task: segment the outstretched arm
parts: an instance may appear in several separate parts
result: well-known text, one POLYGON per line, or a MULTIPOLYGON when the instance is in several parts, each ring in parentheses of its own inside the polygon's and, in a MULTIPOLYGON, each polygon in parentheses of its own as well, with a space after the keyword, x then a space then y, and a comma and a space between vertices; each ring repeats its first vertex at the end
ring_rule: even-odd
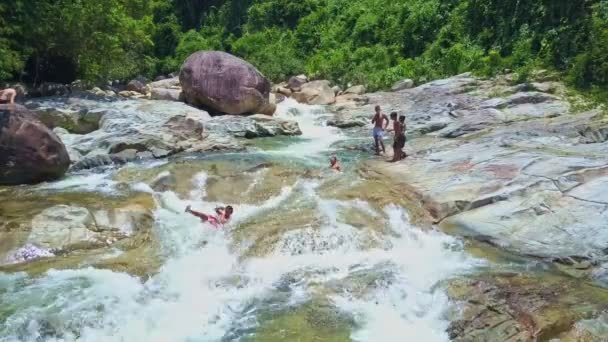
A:
POLYGON ((205 214, 200 212, 192 211, 190 213, 195 216, 199 218, 204 221, 208 220, 208 216, 205 214))
POLYGON ((191 214, 199 218, 203 221, 207 221, 208 219, 208 215, 205 214, 200 212, 195 211, 189 208, 191 207, 189 205, 186 209, 186 212, 191 214))

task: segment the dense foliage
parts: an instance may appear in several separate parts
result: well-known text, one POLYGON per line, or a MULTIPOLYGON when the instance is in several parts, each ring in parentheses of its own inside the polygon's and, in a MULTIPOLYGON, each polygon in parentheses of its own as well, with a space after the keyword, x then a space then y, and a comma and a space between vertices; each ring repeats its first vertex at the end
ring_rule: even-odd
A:
POLYGON ((126 78, 139 74, 152 75, 175 71, 189 54, 199 49, 221 49, 240 56, 254 64, 272 80, 282 80, 293 74, 305 73, 314 77, 330 79, 340 84, 363 83, 374 89, 385 87, 402 78, 429 80, 468 71, 488 76, 507 69, 515 69, 523 79, 534 68, 549 68, 560 72, 571 84, 583 89, 605 89, 608 85, 608 0, 297 0, 0 0, 0 79, 68 81, 77 78, 126 78))

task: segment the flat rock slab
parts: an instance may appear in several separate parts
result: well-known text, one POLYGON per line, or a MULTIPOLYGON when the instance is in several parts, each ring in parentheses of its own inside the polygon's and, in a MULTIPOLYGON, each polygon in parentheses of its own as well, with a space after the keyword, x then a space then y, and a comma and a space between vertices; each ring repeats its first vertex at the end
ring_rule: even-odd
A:
MULTIPOLYGON (((469 279, 451 281, 448 292, 452 300, 463 302, 462 316, 451 323, 448 332, 453 341, 546 341, 560 337, 564 334, 573 334, 582 320, 599 319, 608 302, 608 291, 571 278, 549 274, 535 275, 496 274, 477 276, 469 279)), ((595 338, 588 341, 600 341, 595 338)))
MULTIPOLYGON (((367 167, 401 183, 418 199, 438 223, 447 230, 495 244, 513 252, 556 260, 583 259, 604 260, 608 251, 608 212, 608 144, 601 142, 588 144, 584 134, 589 126, 597 130, 607 125, 598 111, 569 114, 570 106, 561 96, 525 90, 497 98, 489 96, 494 92, 490 82, 475 80, 465 75, 396 93, 369 94, 371 107, 377 101, 382 101, 385 110, 399 108, 407 115, 410 139, 405 149, 411 155, 405 160, 395 164, 378 161, 368 162, 367 167), (477 91, 469 90, 474 85, 477 91)), ((360 113, 353 111, 351 115, 356 116, 360 113)))

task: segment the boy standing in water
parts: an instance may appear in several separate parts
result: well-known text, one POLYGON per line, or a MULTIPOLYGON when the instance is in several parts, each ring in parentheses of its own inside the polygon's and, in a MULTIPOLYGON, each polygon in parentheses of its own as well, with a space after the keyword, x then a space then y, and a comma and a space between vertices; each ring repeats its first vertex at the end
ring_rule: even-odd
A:
POLYGON ((229 221, 233 212, 232 206, 220 207, 215 209, 217 216, 206 214, 192 210, 190 205, 188 205, 185 210, 186 213, 189 213, 201 219, 202 222, 208 222, 216 228, 218 228, 229 221))
POLYGON ((341 167, 338 161, 336 156, 334 155, 330 157, 330 169, 335 170, 333 171, 341 172, 341 167))
POLYGON ((389 123, 389 119, 386 115, 381 113, 381 108, 378 104, 375 108, 375 113, 371 122, 374 124, 373 133, 374 141, 375 143, 376 155, 380 155, 380 147, 382 148, 382 152, 385 153, 385 147, 383 141, 384 130, 388 127, 389 123), (386 121, 385 125, 382 124, 386 121))

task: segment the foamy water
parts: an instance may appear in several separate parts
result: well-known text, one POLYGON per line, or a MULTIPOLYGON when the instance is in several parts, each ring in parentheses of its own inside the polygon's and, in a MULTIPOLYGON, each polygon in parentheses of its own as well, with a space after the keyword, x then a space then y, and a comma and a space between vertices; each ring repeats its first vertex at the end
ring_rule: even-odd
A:
POLYGON ((324 107, 320 106, 312 106, 299 103, 293 99, 289 98, 278 104, 275 116, 285 119, 297 121, 302 133, 300 137, 303 141, 292 145, 274 153, 280 153, 287 154, 295 158, 303 158, 310 157, 325 153, 331 149, 332 144, 345 138, 344 134, 337 128, 326 125, 328 115, 324 107))
MULTIPOLYGON (((267 309, 265 302, 272 302, 279 291, 288 297, 278 304, 286 307, 299 305, 322 294, 343 314, 352 318, 351 339, 355 341, 447 341, 447 311, 451 305, 440 282, 476 268, 481 262, 465 254, 460 240, 432 230, 422 230, 412 225, 405 210, 392 204, 379 211, 363 200, 343 201, 320 196, 317 191, 324 182, 332 182, 331 178, 319 181, 301 180, 281 190, 277 195, 258 205, 234 204, 235 215, 230 225, 219 231, 183 212, 187 204, 207 213, 220 204, 206 201, 207 174, 201 171, 192 178, 192 191, 184 198, 173 192, 154 192, 147 183, 132 183, 132 190, 153 193, 156 203, 154 232, 161 244, 159 253, 165 258, 159 273, 144 281, 128 274, 90 268, 76 270, 50 271, 40 277, 30 278, 23 274, 0 274, 0 320, 7 318, 0 327, 0 341, 215 341, 240 339, 239 331, 251 331, 261 324, 258 314, 267 309), (271 213, 280 214, 285 206, 296 201, 315 209, 317 224, 286 231, 268 256, 241 259, 243 251, 233 245, 231 238, 232 230, 250 219, 262 218, 271 213), (383 224, 384 231, 352 226, 338 214, 345 210, 356 210, 383 224), (360 275, 368 275, 376 280, 363 292, 352 291, 360 275), (319 287, 328 291, 318 294, 319 287)), ((316 120, 322 110, 309 108, 287 102, 280 107, 280 116, 293 115, 304 132, 305 141, 294 144, 281 153, 313 158, 343 137, 316 120)), ((108 175, 73 176, 61 182, 44 185, 41 189, 68 190, 75 188, 96 191, 112 184, 108 175)), ((260 170, 255 178, 271 176, 260 170)))

